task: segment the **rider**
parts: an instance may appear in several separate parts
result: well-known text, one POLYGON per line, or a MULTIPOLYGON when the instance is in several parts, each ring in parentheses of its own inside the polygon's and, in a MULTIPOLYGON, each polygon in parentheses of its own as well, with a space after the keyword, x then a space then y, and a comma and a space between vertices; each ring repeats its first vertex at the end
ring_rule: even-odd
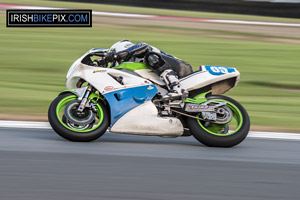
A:
POLYGON ((158 74, 165 83, 169 91, 168 95, 169 97, 182 96, 184 93, 187 97, 188 92, 182 88, 177 76, 182 77, 192 73, 192 68, 189 64, 158 49, 145 43, 138 43, 134 44, 127 40, 122 40, 112 45, 107 56, 101 60, 100 65, 105 64, 109 62, 116 62, 120 63, 124 61, 139 62, 143 62, 157 74, 158 74))

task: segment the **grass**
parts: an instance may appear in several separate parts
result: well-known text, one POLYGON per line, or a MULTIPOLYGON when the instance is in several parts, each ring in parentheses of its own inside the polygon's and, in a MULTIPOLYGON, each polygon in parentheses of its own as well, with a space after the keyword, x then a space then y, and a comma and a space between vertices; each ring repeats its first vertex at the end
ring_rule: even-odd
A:
MULTIPOLYGON (((127 26, 127 29, 117 27, 106 27, 98 23, 92 28, 5 28, 5 17, 0 15, 0 113, 5 114, 45 116, 50 103, 65 87, 65 76, 70 65, 80 56, 88 50, 95 47, 110 47, 114 42, 126 38, 130 39, 134 42, 142 41, 150 44, 191 63, 196 69, 198 65, 207 64, 236 67, 241 73, 241 79, 238 86, 226 94, 241 102, 248 111, 250 116, 252 125, 280 128, 286 128, 299 132, 300 106, 300 84, 299 80, 300 70, 300 45, 285 43, 243 40, 239 39, 217 38, 210 35, 216 35, 215 31, 205 30, 203 34, 188 34, 172 33, 172 28, 164 27, 170 31, 160 32, 154 27, 143 27, 137 31, 136 27, 127 26)), ((33 2, 24 0, 23 4, 33 2)), ((231 33, 221 32, 226 35, 231 33)), ((241 33, 233 33, 237 36, 241 33)), ((55 4, 60 6, 59 2, 55 4)))
POLYGON ((270 17, 250 15, 230 14, 207 12, 185 11, 167 9, 163 9, 149 8, 140 7, 136 8, 137 7, 122 6, 102 4, 83 3, 73 2, 52 1, 46 0, 2 0, 2 3, 12 4, 29 5, 41 6, 58 7, 68 8, 87 9, 91 9, 99 11, 113 12, 132 13, 169 16, 193 17, 204 18, 230 19, 243 20, 253 20, 270 21, 283 22, 300 23, 300 19, 285 18, 275 17, 270 17))

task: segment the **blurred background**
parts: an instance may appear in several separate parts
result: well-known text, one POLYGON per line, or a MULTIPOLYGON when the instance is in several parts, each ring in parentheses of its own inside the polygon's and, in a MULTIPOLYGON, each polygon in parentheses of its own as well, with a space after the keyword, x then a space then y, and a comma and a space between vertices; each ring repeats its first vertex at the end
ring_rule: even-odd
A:
POLYGON ((23 5, 63 8, 92 9, 94 11, 156 15, 163 16, 158 18, 136 18, 93 15, 93 28, 6 28, 5 8, 0 8, 0 119, 47 121, 47 112, 49 104, 65 87, 65 77, 69 67, 76 59, 91 48, 109 48, 113 43, 127 38, 133 42, 146 42, 190 63, 195 70, 200 65, 215 65, 236 67, 241 73, 241 78, 238 86, 226 94, 242 103, 249 113, 252 124, 252 130, 300 132, 300 126, 300 26, 228 23, 223 21, 215 22, 206 21, 200 19, 234 20, 241 20, 261 22, 300 24, 300 0, 292 0, 171 0, 162 1, 154 0, 89 0, 85 1, 75 0, 56 1, 18 0, 0 0, 0 4, 23 5))

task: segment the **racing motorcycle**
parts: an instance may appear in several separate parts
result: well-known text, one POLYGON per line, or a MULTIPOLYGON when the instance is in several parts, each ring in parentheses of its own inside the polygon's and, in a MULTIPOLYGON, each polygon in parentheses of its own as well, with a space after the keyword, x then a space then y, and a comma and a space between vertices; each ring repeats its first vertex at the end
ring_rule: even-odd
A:
POLYGON ((208 146, 217 147, 232 147, 243 141, 249 132, 250 122, 247 112, 240 103, 222 94, 236 86, 239 80, 240 74, 237 69, 229 67, 203 65, 197 70, 186 76, 179 79, 181 86, 189 92, 188 96, 164 98, 168 91, 166 85, 145 63, 127 62, 113 63, 109 66, 100 66, 96 62, 107 56, 108 50, 96 48, 90 50, 72 64, 66 76, 66 90, 60 93, 56 99, 51 103, 48 113, 49 122, 57 134, 70 141, 85 142, 93 141, 101 136, 108 130, 112 133, 118 133, 166 137, 193 136, 200 142, 208 146))

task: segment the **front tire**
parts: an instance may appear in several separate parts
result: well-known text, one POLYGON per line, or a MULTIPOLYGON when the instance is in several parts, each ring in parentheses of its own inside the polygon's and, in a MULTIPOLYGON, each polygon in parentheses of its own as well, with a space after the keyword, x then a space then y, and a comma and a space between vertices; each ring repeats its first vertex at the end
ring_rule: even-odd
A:
POLYGON ((233 114, 233 120, 227 124, 221 125, 223 124, 215 124, 196 119, 192 118, 187 118, 187 122, 191 132, 194 137, 200 142, 208 146, 213 147, 231 147, 237 145, 243 141, 246 137, 249 131, 250 127, 250 120, 248 115, 246 111, 241 104, 234 100, 228 97, 219 95, 213 95, 205 97, 209 100, 225 102, 227 103, 226 107, 230 108, 233 114))
POLYGON ((63 93, 56 98, 51 104, 49 108, 48 115, 48 119, 52 127, 57 134, 66 139, 71 141, 82 142, 87 142, 95 140, 101 136, 105 133, 109 125, 109 116, 106 108, 102 102, 95 102, 97 110, 96 116, 94 120, 88 124, 84 125, 78 125, 71 122, 67 120, 64 112, 67 105, 71 102, 77 100, 77 96, 71 93, 63 93))

